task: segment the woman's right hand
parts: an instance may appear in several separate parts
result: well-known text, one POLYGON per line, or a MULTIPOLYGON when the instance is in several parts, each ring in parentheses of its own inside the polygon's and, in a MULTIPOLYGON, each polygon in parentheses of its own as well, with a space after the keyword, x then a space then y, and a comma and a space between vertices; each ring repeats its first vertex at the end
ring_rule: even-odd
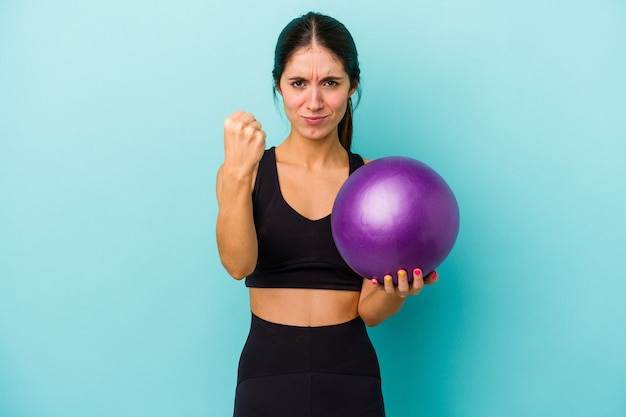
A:
POLYGON ((217 174, 216 191, 219 208, 216 227, 216 231, 219 254, 223 265, 230 275, 236 279, 242 279, 253 271, 256 265, 258 254, 258 246, 255 226, 253 218, 252 191, 254 184, 254 176, 264 152, 266 135, 260 124, 253 115, 240 110, 235 112, 224 121, 224 144, 225 148, 224 161, 217 174))
POLYGON ((266 144, 266 134, 262 129, 261 123, 256 120, 253 114, 238 110, 229 116, 224 123, 224 139, 225 153, 224 166, 232 172, 240 172, 241 175, 251 175, 255 170, 263 154, 266 144))

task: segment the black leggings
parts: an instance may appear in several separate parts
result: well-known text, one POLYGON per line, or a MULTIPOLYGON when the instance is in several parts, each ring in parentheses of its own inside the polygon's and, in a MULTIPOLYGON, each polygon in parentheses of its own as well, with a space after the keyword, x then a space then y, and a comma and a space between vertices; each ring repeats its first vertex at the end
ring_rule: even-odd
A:
POLYGON ((250 332, 240 359, 234 413, 236 417, 384 417, 384 409, 378 360, 362 320, 358 317, 344 324, 315 327, 301 327, 271 323, 253 315, 250 332))

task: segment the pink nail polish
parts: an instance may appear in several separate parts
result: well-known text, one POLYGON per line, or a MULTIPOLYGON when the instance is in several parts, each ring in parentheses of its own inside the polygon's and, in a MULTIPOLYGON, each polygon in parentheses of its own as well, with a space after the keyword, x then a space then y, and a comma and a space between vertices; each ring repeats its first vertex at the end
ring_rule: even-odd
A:
POLYGON ((372 283, 375 287, 378 283, 377 279, 373 278, 375 279, 371 279, 371 280, 372 283))
POLYGON ((418 276, 422 274, 422 272, 420 268, 415 268, 413 272, 414 274, 414 275, 418 276))

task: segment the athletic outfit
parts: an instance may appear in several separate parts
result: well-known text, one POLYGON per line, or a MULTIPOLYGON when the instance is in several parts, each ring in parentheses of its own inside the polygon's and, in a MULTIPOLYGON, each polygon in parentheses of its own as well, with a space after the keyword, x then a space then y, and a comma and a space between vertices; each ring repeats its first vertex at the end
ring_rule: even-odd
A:
MULTIPOLYGON (((384 411, 378 360, 361 317, 342 324, 312 327, 286 325, 269 322, 252 314, 250 332, 240 359, 236 392, 234 417, 383 417, 384 411)), ((306 288, 360 291, 364 279, 350 269, 338 253, 331 234, 330 215, 318 220, 307 219, 289 206, 282 196, 278 180, 274 147, 265 151, 260 162, 253 194, 253 212, 259 248, 256 270, 246 278, 246 286, 251 287, 278 288, 306 288)), ((349 153, 350 173, 364 164, 360 155, 349 153)))

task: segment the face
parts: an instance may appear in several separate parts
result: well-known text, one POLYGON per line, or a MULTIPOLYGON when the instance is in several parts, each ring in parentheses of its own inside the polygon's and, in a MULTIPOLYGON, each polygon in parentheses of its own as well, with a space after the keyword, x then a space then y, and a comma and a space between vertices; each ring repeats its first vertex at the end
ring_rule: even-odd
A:
POLYGON ((338 138, 337 127, 346 112, 348 99, 354 92, 356 85, 350 85, 350 80, 341 62, 327 49, 317 46, 312 46, 296 50, 292 55, 285 66, 278 88, 279 92, 283 98, 285 114, 292 124, 292 135, 296 134, 309 139, 318 139, 338 138))

